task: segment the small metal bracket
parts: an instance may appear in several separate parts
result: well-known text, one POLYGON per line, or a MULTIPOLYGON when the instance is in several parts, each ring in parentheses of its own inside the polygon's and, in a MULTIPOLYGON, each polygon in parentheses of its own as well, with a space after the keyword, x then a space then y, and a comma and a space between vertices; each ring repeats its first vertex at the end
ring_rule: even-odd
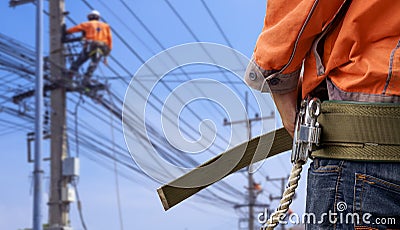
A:
MULTIPOLYGON (((35 133, 33 132, 31 132, 27 134, 27 157, 28 163, 33 163, 34 161, 32 151, 31 143, 35 141, 35 133)), ((43 140, 48 139, 52 136, 49 133, 45 132, 43 132, 43 140)), ((45 161, 49 161, 51 159, 49 158, 50 157, 42 159, 45 161)))
POLYGON ((9 6, 12 7, 18 6, 21 5, 28 3, 33 3, 36 1, 32 0, 10 0, 9 2, 9 6))

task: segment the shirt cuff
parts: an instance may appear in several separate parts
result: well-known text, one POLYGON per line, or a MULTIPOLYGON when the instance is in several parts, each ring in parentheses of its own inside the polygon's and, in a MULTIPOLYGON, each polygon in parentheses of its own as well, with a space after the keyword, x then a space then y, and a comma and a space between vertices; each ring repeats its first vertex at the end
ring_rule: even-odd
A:
POLYGON ((280 73, 276 70, 265 70, 255 63, 253 58, 248 65, 245 74, 245 80, 248 85, 252 88, 259 91, 264 92, 278 94, 283 94, 288 93, 296 89, 298 85, 298 82, 300 74, 300 69, 288 74, 284 74, 280 73))

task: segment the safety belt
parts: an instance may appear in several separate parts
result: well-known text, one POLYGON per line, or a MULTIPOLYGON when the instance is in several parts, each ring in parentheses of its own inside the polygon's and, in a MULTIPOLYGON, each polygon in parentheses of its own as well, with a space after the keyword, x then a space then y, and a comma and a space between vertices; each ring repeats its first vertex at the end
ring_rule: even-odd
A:
MULTIPOLYGON (((380 103, 373 104, 367 103, 356 103, 332 101, 322 102, 321 110, 322 114, 318 118, 318 122, 322 130, 319 147, 312 153, 311 157, 318 157, 355 160, 382 161, 400 162, 400 105, 391 103, 386 104, 380 103)), ((228 167, 232 168, 223 178, 251 164, 289 150, 292 149, 293 140, 285 129, 281 128, 272 132, 254 138, 248 142, 244 143, 233 148, 212 159, 173 181, 163 186, 157 190, 165 210, 167 210, 213 183, 196 187, 185 187, 176 185, 183 185, 189 181, 191 185, 197 181, 201 181, 224 170, 228 167), (226 162, 237 162, 237 157, 241 157, 237 164, 233 167, 226 162), (219 161, 223 157, 224 161, 219 161)))
POLYGON ((162 202, 164 209, 167 210, 184 200, 195 194, 213 183, 196 187, 185 187, 186 181, 189 181, 191 185, 198 181, 205 181, 201 178, 208 178, 221 172, 229 172, 219 179, 221 179, 251 164, 289 150, 292 148, 292 139, 288 133, 284 128, 282 128, 272 132, 256 137, 249 141, 241 144, 213 158, 207 162, 199 166, 188 173, 165 185, 158 189, 157 191, 162 202), (231 162, 237 162, 237 164, 232 166, 231 162))
POLYGON ((400 155, 400 105, 392 103, 365 103, 353 102, 327 101, 322 104, 322 114, 319 116, 318 121, 323 129, 321 138, 322 146, 312 153, 312 157, 318 157, 355 160, 382 161, 399 161, 400 155))

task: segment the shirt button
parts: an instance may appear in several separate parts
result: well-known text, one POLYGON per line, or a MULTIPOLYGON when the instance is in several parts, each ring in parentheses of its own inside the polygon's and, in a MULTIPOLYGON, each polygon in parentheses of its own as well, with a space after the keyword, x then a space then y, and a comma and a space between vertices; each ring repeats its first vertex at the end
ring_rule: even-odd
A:
POLYGON ((270 79, 269 83, 271 84, 269 85, 274 85, 274 86, 278 84, 279 84, 280 80, 277 78, 273 78, 271 79, 270 79))
POLYGON ((257 76, 253 71, 249 73, 249 76, 250 80, 255 81, 257 78, 257 76))

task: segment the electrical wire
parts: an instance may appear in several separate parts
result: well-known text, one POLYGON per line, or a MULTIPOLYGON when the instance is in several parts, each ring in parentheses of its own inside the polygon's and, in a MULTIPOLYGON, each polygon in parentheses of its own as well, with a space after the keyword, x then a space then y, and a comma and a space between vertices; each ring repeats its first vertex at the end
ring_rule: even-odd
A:
MULTIPOLYGON (((152 38, 163 50, 166 50, 166 47, 162 45, 161 41, 157 38, 154 34, 135 13, 131 8, 129 5, 127 5, 125 1, 121 0, 120 1, 127 9, 131 14, 139 23, 152 38)), ((213 107, 216 112, 223 116, 225 115, 217 108, 217 107, 214 103, 209 104, 206 105, 213 107)), ((183 75, 185 75, 188 80, 190 80, 189 75, 184 69, 180 68, 179 69, 183 75)), ((175 58, 167 52, 168 53, 166 53, 169 57, 174 63, 178 64, 175 58)), ((197 86, 196 85, 197 90, 203 95, 205 95, 202 89, 197 86)), ((165 81, 159 81, 165 86, 166 86, 165 81)), ((167 86, 167 90, 171 91, 170 87, 167 86)), ((237 136, 238 134, 236 130, 235 129, 234 131, 237 136)), ((138 77, 142 77, 140 76, 135 76, 138 77)), ((218 71, 221 72, 221 70, 218 71)), ((244 84, 243 81, 242 84, 244 84)))
MULTIPOLYGON (((125 44, 130 51, 133 51, 133 48, 129 46, 129 44, 115 31, 112 32, 115 33, 116 33, 117 37, 125 44)), ((86 6, 93 10, 94 9, 86 0, 82 0, 86 6)), ((144 63, 144 59, 139 56, 136 52, 133 52, 138 58, 142 63, 144 63)), ((192 111, 190 111, 197 119, 201 120, 199 116, 194 111, 190 109, 192 111)), ((217 136, 219 136, 224 142, 228 143, 228 140, 223 137, 218 133, 217 132, 217 136)), ((163 84, 169 89, 167 90, 171 91, 173 90, 164 83, 163 84)), ((186 122, 183 123, 187 125, 191 128, 192 126, 188 125, 190 124, 186 122)), ((162 106, 162 102, 161 102, 158 98, 157 101, 160 101, 160 102, 162 106)), ((223 148, 220 149, 223 150, 223 148)), ((140 81, 139 83, 141 84, 140 81)), ((213 103, 212 105, 214 105, 213 103)), ((167 109, 169 109, 168 107, 167 109)), ((219 111, 218 109, 217 111, 219 111)), ((211 128, 210 126, 209 128, 211 128)), ((194 129, 193 131, 195 131, 194 129)), ((208 124, 207 125, 208 127, 208 124)))
MULTIPOLYGON (((176 9, 169 1, 170 0, 164 0, 164 1, 168 6, 174 14, 179 20, 186 29, 197 42, 201 42, 201 41, 197 35, 194 32, 183 18, 176 9)), ((204 49, 204 50, 214 63, 216 63, 212 56, 208 53, 208 51, 204 49)), ((231 86, 238 92, 242 92, 234 85, 231 86)), ((227 79, 225 80, 229 80, 225 72, 222 72, 223 76, 227 79)), ((250 106, 253 110, 257 111, 251 103, 250 106)), ((245 70, 245 65, 244 68, 245 70)))
POLYGON ((83 99, 82 98, 82 94, 80 94, 79 99, 75 106, 75 110, 73 114, 75 118, 74 120, 75 130, 75 135, 76 143, 75 145, 76 149, 75 156, 79 158, 79 141, 78 122, 78 111, 80 104, 83 99))
MULTIPOLYGON (((122 230, 124 229, 122 212, 121 205, 120 190, 119 185, 119 181, 118 176, 119 178, 118 166, 116 161, 114 161, 114 167, 115 185, 116 193, 118 210, 120 229, 122 230)), ((112 148, 114 155, 114 157, 116 157, 115 146, 114 127, 113 122, 113 115, 111 111, 110 113, 110 120, 111 134, 112 148)), ((113 103, 111 94, 109 93, 108 93, 111 103, 113 103)))
POLYGON ((82 203, 80 199, 79 193, 76 181, 73 180, 71 183, 75 190, 77 201, 77 207, 80 218, 81 224, 84 230, 87 230, 87 228, 84 218, 82 208, 82 203))
MULTIPOLYGON (((77 149, 79 149, 78 145, 83 143, 84 143, 82 146, 86 151, 83 152, 88 152, 87 149, 90 152, 101 150, 102 154, 103 154, 107 153, 102 149, 98 148, 93 148, 97 143, 99 147, 100 146, 103 147, 105 146, 101 146, 101 142, 97 141, 96 140, 96 144, 92 144, 95 139, 92 136, 89 140, 89 135, 85 135, 79 136, 75 135, 76 141, 75 139, 76 145, 75 143, 77 149)), ((124 71, 128 73, 128 76, 132 76, 124 65, 121 64, 117 58, 113 58, 112 60, 116 62, 114 63, 124 71)), ((128 84, 127 80, 126 82, 126 77, 121 77, 118 72, 114 72, 115 78, 117 78, 123 82, 123 83, 128 84)), ((107 158, 111 159, 114 163, 117 161, 117 155, 112 156, 107 156, 107 158)), ((111 149, 113 153, 117 154, 116 153, 116 151, 112 149, 115 148, 115 145, 112 145, 111 149)), ((166 150, 170 150, 170 148, 165 146, 161 147, 166 150)), ((118 161, 118 164, 122 164, 124 162, 118 161)), ((90 110, 94 108, 94 106, 90 106, 90 110)), ((99 113, 96 115, 101 116, 102 113, 99 113)), ((175 161, 179 162, 179 159, 175 159, 175 161)), ((122 155, 130 155, 125 153, 122 155)), ((167 157, 171 154, 166 154, 167 157)), ((195 161, 190 162, 195 164, 195 161)), ((211 193, 210 197, 214 196, 211 193)), ((219 187, 223 187, 225 186, 218 186, 219 189, 219 187)), ((155 107, 157 107, 156 103, 155 105, 154 103, 155 107)), ((163 153, 167 153, 165 150, 163 153)), ((79 153, 79 150, 76 152, 79 153)), ((89 155, 92 156, 96 156, 94 155, 89 155)), ((173 83, 175 82, 171 82, 169 83, 173 83)), ((188 161, 188 158, 187 160, 184 161, 188 161)), ((169 82, 164 82, 167 83, 169 82)))

